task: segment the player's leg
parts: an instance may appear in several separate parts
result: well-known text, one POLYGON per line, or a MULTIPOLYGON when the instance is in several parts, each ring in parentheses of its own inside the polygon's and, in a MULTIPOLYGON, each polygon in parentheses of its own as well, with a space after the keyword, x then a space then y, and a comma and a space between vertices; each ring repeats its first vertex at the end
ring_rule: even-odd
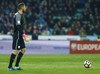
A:
POLYGON ((23 70, 23 69, 19 67, 19 63, 22 57, 26 50, 26 48, 25 48, 21 49, 21 50, 18 55, 17 58, 17 59, 14 69, 19 70, 23 70))
POLYGON ((17 60, 14 68, 18 70, 23 70, 19 67, 19 63, 22 57, 26 50, 25 45, 23 38, 24 37, 20 37, 20 47, 21 51, 19 53, 17 57, 17 60))
POLYGON ((9 64, 8 69, 9 70, 14 70, 12 67, 13 62, 16 56, 19 51, 20 50, 13 50, 13 53, 11 55, 9 64))
POLYGON ((8 69, 9 70, 14 70, 12 66, 14 60, 19 51, 18 47, 20 42, 19 43, 19 38, 16 36, 13 37, 13 42, 12 46, 13 52, 11 55, 9 64, 8 69))
POLYGON ((19 64, 19 63, 22 57, 26 50, 26 48, 25 48, 21 49, 21 50, 18 55, 17 58, 17 60, 15 66, 17 66, 18 68, 19 64))

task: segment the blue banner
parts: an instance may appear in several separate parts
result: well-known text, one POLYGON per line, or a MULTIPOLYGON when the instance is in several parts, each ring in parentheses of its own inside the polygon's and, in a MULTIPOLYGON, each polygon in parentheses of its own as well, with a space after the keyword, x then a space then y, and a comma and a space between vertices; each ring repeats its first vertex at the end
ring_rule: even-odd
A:
POLYGON ((95 36, 86 36, 87 39, 91 41, 97 41, 97 38, 99 37, 95 36))

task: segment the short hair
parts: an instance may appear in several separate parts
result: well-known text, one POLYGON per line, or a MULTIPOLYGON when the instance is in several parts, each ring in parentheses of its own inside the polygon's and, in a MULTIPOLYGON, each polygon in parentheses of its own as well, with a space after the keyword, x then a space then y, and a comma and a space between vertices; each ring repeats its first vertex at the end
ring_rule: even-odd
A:
POLYGON ((17 9, 19 10, 26 4, 22 2, 18 4, 17 9))

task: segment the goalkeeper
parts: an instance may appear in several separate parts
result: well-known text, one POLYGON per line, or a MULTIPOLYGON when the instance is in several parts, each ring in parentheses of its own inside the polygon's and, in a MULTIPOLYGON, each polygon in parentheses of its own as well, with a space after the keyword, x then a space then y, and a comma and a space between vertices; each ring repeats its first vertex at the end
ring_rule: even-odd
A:
POLYGON ((23 20, 22 16, 24 12, 25 14, 26 8, 24 3, 19 3, 17 7, 18 11, 19 12, 15 13, 14 18, 14 30, 13 43, 12 45, 13 51, 11 55, 9 64, 8 69, 9 70, 14 70, 12 71, 19 70, 23 70, 23 69, 19 67, 19 63, 22 57, 26 50, 25 45, 23 38, 23 36, 27 43, 28 42, 29 42, 30 39, 29 38, 27 35, 26 36, 24 32, 23 34, 23 20), (17 57, 16 63, 13 69, 12 64, 17 54, 19 55, 17 57), (20 49, 21 50, 20 53, 19 51, 20 49), (19 54, 17 53, 19 52, 19 53, 19 54))

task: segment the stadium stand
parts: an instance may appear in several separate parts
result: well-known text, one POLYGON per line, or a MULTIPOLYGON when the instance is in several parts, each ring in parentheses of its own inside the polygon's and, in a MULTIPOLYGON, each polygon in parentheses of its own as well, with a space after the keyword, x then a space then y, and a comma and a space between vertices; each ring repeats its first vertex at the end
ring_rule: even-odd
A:
MULTIPOLYGON (((31 34, 40 35, 100 35, 100 4, 100 0, 24 0, 24 2, 26 5, 27 10, 25 14, 24 16, 23 14, 24 24, 24 31, 26 34, 33 35, 31 34)), ((13 16, 14 14, 17 10, 17 5, 19 2, 23 2, 23 0, 0 0, 0 34, 9 34, 13 35, 13 16)))

